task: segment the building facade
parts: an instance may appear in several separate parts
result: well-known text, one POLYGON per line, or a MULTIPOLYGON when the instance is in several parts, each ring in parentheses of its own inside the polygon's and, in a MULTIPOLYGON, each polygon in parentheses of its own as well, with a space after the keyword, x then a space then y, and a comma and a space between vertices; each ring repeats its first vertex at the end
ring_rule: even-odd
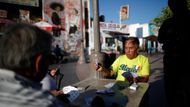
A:
POLYGON ((157 40, 158 33, 159 27, 155 26, 155 25, 150 23, 146 23, 142 24, 137 23, 135 24, 130 24, 129 26, 129 30, 130 36, 138 37, 140 41, 140 47, 142 51, 147 51, 149 53, 162 52, 162 48, 161 50, 162 44, 158 43, 157 40))
MULTIPOLYGON (((38 21, 42 20, 47 22, 53 26, 58 29, 53 29, 51 32, 54 38, 53 47, 59 44, 60 48, 71 55, 80 56, 82 47, 86 50, 87 54, 91 54, 91 52, 94 48, 94 41, 93 24, 90 18, 90 0, 29 0, 31 3, 24 2, 28 0, 20 0, 20 2, 14 2, 17 0, 0 0, 0 33, 2 29, 2 25, 3 26, 8 23, 22 22, 26 23, 30 23, 32 24, 38 21)), ((161 45, 157 42, 158 28, 152 24, 147 23, 143 24, 138 23, 129 25, 116 23, 100 22, 100 33, 101 51, 123 51, 123 40, 129 36, 134 36, 140 38, 140 44, 141 50, 146 51, 150 50, 157 51, 161 50, 161 45)))
POLYGON ((89 30, 88 32, 89 27, 89 23, 88 23, 90 19, 89 16, 89 0, 44 0, 43 5, 43 20, 44 20, 56 27, 57 27, 57 29, 53 29, 52 33, 54 37, 53 47, 54 46, 59 45, 63 50, 75 56, 79 56, 80 54, 80 49, 88 46, 89 30), (60 9, 57 8, 61 7, 60 8, 60 9), (83 46, 85 47, 80 47, 83 46))
POLYGON ((21 23, 19 22, 26 23, 32 23, 36 22, 40 20, 42 16, 42 1, 40 0, 9 0, 0 0, 0 32, 2 32, 3 28, 6 24, 15 23, 21 23))
POLYGON ((19 22, 33 24, 42 20, 52 25, 52 31, 49 31, 52 33, 54 40, 52 45, 54 48, 57 44, 58 45, 65 51, 70 54, 75 56, 79 56, 80 54, 80 48, 88 47, 89 45, 89 25, 90 19, 89 4, 89 0, 18 0, 0 0, 0 33, 3 29, 3 26, 10 23, 21 23, 19 22), (81 43, 84 43, 84 47, 81 47, 81 43), (85 42, 80 42, 83 41, 85 42))

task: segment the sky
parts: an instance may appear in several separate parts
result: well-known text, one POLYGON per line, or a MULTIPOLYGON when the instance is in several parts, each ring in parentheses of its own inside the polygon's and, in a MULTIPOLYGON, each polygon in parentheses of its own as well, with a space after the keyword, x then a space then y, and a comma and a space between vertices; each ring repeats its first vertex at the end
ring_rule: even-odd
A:
MULTIPOLYGON (((119 18, 119 11, 121 6, 125 5, 129 5, 129 17, 127 20, 121 21, 121 23, 126 24, 130 24, 141 23, 139 24, 147 23, 151 22, 152 19, 160 15, 163 8, 167 6, 167 0, 99 0, 99 15, 104 15, 105 17, 105 22, 107 22, 120 23, 119 18)), ((91 16, 93 16, 92 10, 93 10, 92 4, 92 0, 91 1, 91 16)))

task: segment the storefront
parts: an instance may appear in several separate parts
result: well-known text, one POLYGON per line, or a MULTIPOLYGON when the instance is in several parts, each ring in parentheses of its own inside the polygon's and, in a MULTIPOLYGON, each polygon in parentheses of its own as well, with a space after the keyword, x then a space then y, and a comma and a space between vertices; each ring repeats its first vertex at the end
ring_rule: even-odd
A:
MULTIPOLYGON (((101 47, 101 51, 122 51, 123 47, 123 43, 124 39, 128 37, 129 36, 128 27, 126 24, 109 23, 104 22, 100 22, 100 37, 101 47)), ((94 36, 92 36, 91 40, 92 42, 90 46, 93 50, 94 43, 93 45, 94 42, 92 41, 94 36)))
POLYGON ((42 16, 42 4, 41 0, 10 0, 0 0, 0 32, 2 32, 3 26, 7 25, 6 24, 22 22, 25 23, 33 23, 39 20, 41 20, 42 16))

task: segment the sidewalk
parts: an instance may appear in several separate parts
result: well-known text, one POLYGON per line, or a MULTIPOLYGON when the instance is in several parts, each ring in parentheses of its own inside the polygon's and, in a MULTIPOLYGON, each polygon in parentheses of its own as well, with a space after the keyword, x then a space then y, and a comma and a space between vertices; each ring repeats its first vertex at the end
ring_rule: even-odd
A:
POLYGON ((149 106, 152 107, 167 107, 166 105, 166 101, 164 89, 164 85, 163 76, 164 76, 163 71, 163 56, 162 54, 158 54, 160 55, 151 56, 151 62, 150 60, 151 64, 151 74, 149 80, 149 106))

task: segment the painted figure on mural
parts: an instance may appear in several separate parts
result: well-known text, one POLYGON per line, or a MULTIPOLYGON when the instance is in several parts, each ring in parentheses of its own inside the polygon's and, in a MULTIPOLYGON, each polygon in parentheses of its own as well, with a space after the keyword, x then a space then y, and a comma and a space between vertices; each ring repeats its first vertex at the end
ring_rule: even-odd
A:
POLYGON ((62 29, 61 24, 61 14, 60 16, 62 10, 63 11, 64 10, 64 6, 61 4, 56 2, 52 2, 50 5, 50 9, 51 7, 53 9, 52 16, 51 15, 52 22, 55 26, 53 29, 53 34, 55 37, 59 37, 61 34, 61 27, 62 29))
POLYGON ((70 17, 68 18, 70 19, 69 22, 69 27, 70 25, 69 30, 69 35, 72 36, 78 31, 79 19, 78 10, 75 8, 73 8, 71 12, 72 12, 70 17))
POLYGON ((44 8, 44 15, 43 20, 49 22, 47 23, 53 24, 51 18, 52 10, 49 5, 49 3, 45 4, 43 5, 45 5, 44 8))
POLYGON ((29 23, 30 21, 30 11, 26 10, 19 10, 20 16, 20 21, 23 23, 29 23))

